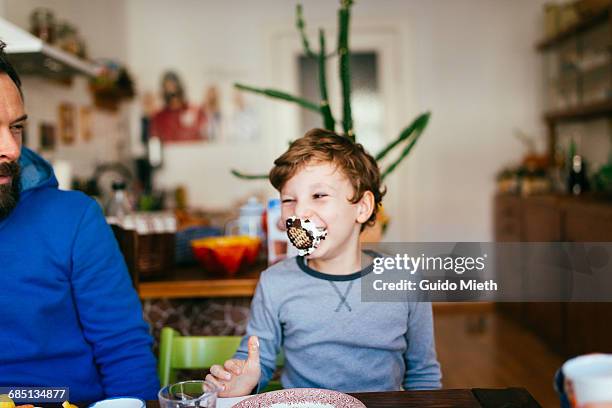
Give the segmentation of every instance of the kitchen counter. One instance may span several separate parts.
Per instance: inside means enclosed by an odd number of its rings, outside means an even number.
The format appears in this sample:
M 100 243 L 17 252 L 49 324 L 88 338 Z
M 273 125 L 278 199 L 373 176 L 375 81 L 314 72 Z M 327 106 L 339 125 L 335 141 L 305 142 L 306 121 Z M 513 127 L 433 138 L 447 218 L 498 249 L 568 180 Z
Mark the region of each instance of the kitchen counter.
M 177 267 L 158 278 L 141 279 L 137 289 L 141 300 L 161 298 L 175 299 L 180 298 L 205 298 L 228 297 L 252 297 L 261 273 L 268 265 L 264 263 L 259 263 L 242 270 L 232 277 L 216 274 L 212 274 L 198 265 L 186 267 Z

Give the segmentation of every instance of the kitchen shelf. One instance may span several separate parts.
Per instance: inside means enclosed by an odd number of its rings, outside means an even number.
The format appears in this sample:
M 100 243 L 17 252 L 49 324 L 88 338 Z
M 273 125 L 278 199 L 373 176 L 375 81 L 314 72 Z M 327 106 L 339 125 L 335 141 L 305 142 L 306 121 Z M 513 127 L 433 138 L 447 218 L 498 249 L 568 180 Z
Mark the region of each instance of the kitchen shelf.
M 557 140 L 560 130 L 558 125 L 564 123 L 577 123 L 600 119 L 612 118 L 612 69 L 610 33 L 612 29 L 612 5 L 587 17 L 583 17 L 575 24 L 563 30 L 556 35 L 537 43 L 535 48 L 542 54 L 546 76 L 545 80 L 548 99 L 545 110 L 542 115 L 547 125 L 547 153 L 552 164 L 558 152 Z
M 64 80 L 75 75 L 84 75 L 88 77 L 96 77 L 100 70 L 100 66 L 92 62 L 77 57 L 60 49 L 48 44 L 17 26 L 4 19 L 0 18 L 0 29 L 3 41 L 7 44 L 5 51 L 9 59 L 20 75 L 35 75 L 58 80 Z
M 584 18 L 577 23 L 569 27 L 552 37 L 541 41 L 536 45 L 536 49 L 541 52 L 544 52 L 552 48 L 569 39 L 573 38 L 577 35 L 582 33 L 598 25 L 606 22 L 610 14 L 610 9 L 606 9 L 588 18 Z
M 612 117 L 612 101 L 605 101 L 601 102 L 559 110 L 551 111 L 545 114 L 545 119 L 550 123 L 569 122 L 610 117 Z

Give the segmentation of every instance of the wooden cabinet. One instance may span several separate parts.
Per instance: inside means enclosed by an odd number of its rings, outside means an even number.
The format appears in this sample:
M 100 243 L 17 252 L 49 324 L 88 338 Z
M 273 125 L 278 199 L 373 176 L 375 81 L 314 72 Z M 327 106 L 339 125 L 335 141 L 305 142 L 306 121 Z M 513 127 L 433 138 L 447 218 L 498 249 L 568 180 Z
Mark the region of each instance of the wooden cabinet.
M 522 241 L 521 228 L 521 198 L 517 196 L 501 195 L 495 196 L 494 211 L 494 234 L 496 242 L 518 242 Z M 507 315 L 518 321 L 522 320 L 523 316 L 523 304 L 518 302 L 503 302 L 497 304 L 497 308 Z M 504 260 L 496 260 L 503 264 Z
M 612 325 L 609 324 L 612 317 L 612 303 L 566 303 L 566 319 L 567 323 L 566 344 L 565 354 L 572 356 L 592 352 L 599 352 L 612 353 Z
M 564 215 L 564 235 L 565 241 L 582 242 L 612 242 L 612 211 L 610 206 L 601 204 L 591 203 L 585 204 L 569 203 L 565 206 Z
M 557 141 L 560 124 L 575 123 L 612 118 L 612 60 L 610 56 L 610 42 L 612 38 L 612 5 L 582 17 L 574 23 L 536 45 L 543 58 L 543 70 L 545 74 L 545 107 L 544 117 L 548 130 L 548 158 L 557 157 Z M 612 242 L 612 202 L 604 203 L 585 197 L 550 196 L 535 197 L 499 196 L 495 198 L 495 240 L 501 242 L 512 240 L 530 242 Z M 612 318 L 612 302 L 608 303 L 542 303 L 531 302 L 509 305 L 500 303 L 499 310 L 534 331 L 554 349 L 567 356 L 597 351 L 612 352 L 612 326 L 608 323 Z M 503 215 L 509 206 L 516 209 L 521 215 L 510 217 Z M 529 277 L 543 272 L 522 270 Z
M 495 239 L 499 242 L 517 241 L 538 242 L 572 241 L 577 242 L 612 242 L 612 204 L 570 197 L 548 196 L 533 197 L 497 196 L 495 200 Z M 612 303 L 548 302 L 518 302 L 514 303 L 498 303 L 498 310 L 531 330 L 541 338 L 554 350 L 566 356 L 595 352 L 612 352 L 612 325 L 608 323 L 612 318 Z
M 567 303 L 567 354 L 574 355 L 595 351 L 612 353 L 612 326 L 610 322 L 612 318 L 612 302 L 610 303 Z M 608 206 L 595 203 L 583 204 L 570 203 L 565 207 L 564 233 L 566 241 L 583 242 L 612 242 L 612 212 Z
M 561 241 L 561 212 L 558 198 L 550 196 L 543 196 L 541 197 L 530 197 L 522 199 L 522 231 L 523 241 L 530 242 L 556 242 Z
M 522 226 L 523 241 L 530 242 L 556 242 L 561 241 L 561 212 L 557 197 L 547 196 L 535 196 L 523 199 Z M 523 321 L 526 326 L 533 330 L 538 332 L 541 337 L 558 352 L 563 352 L 564 334 L 563 304 L 559 302 L 528 302 L 523 304 Z M 527 273 L 536 274 L 540 271 L 528 271 Z
M 495 223 L 495 239 L 499 242 L 518 242 L 522 240 L 520 224 L 521 224 L 521 199 L 517 196 L 508 196 L 498 195 L 495 199 L 494 211 Z

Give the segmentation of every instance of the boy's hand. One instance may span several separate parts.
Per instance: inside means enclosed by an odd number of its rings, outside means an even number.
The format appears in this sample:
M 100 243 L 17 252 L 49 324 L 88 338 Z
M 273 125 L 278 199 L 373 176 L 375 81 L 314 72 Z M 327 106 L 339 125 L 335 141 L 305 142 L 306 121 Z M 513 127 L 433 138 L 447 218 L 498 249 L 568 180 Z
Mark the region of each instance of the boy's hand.
M 251 336 L 248 341 L 248 356 L 247 360 L 230 359 L 225 362 L 223 368 L 219 365 L 213 365 L 210 370 L 210 374 L 206 375 L 206 380 L 210 381 L 220 387 L 219 397 L 236 397 L 249 395 L 254 388 L 258 385 L 261 373 L 259 351 L 259 342 L 257 336 Z

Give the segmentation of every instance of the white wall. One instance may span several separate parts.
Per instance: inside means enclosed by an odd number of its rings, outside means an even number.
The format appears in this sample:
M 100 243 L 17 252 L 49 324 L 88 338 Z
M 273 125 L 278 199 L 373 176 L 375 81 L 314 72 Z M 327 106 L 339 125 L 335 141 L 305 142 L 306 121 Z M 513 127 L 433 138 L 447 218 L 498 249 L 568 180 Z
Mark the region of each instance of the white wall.
M 413 52 L 404 56 L 414 71 L 413 89 L 405 89 L 406 97 L 417 99 L 417 106 L 433 111 L 433 119 L 408 166 L 402 167 L 401 174 L 411 181 L 405 204 L 411 213 L 406 229 L 412 231 L 411 238 L 424 241 L 451 240 L 488 240 L 492 238 L 492 198 L 494 191 L 494 174 L 506 163 L 518 160 L 523 153 L 522 148 L 512 135 L 515 127 L 536 135 L 544 142 L 545 130 L 540 120 L 542 110 L 540 61 L 534 50 L 534 43 L 540 36 L 541 2 L 533 1 L 457 1 L 411 2 L 411 12 Z
M 353 32 L 378 23 L 395 29 L 399 36 L 402 61 L 398 85 L 403 112 L 390 139 L 419 112 L 430 109 L 433 113 L 432 123 L 410 158 L 393 176 L 400 190 L 389 192 L 389 199 L 403 204 L 393 207 L 393 222 L 388 239 L 401 240 L 488 240 L 492 238 L 492 199 L 495 173 L 505 164 L 519 159 L 523 151 L 512 135 L 515 128 L 544 137 L 544 129 L 540 120 L 542 110 L 540 62 L 533 45 L 540 37 L 542 0 L 369 0 L 355 3 Z M 282 0 L 260 0 L 256 2 L 184 0 L 172 3 L 160 0 L 133 0 L 128 2 L 129 60 L 142 88 L 157 90 L 160 75 L 166 69 L 175 68 L 183 75 L 192 100 L 199 101 L 205 85 L 218 79 L 226 80 L 232 76 L 256 85 L 275 85 L 274 61 L 270 61 L 270 31 L 275 27 L 292 27 L 295 3 Z M 275 129 L 289 108 L 280 103 L 262 98 L 256 100 L 264 118 L 264 139 L 261 143 L 238 146 L 215 144 L 171 147 L 166 150 L 166 166 L 157 179 L 164 185 L 187 183 L 193 203 L 213 207 L 222 206 L 265 185 L 236 180 L 227 172 L 231 166 L 253 171 L 270 169 L 272 159 L 286 146 L 283 141 L 300 135 L 276 134 Z M 310 0 L 304 4 L 307 25 L 335 25 L 337 2 L 326 0 Z
M 393 222 L 387 238 L 393 240 L 488 240 L 492 238 L 492 199 L 495 173 L 504 165 L 522 157 L 522 147 L 512 135 L 515 128 L 540 136 L 543 146 L 545 131 L 540 118 L 543 109 L 541 63 L 533 45 L 540 37 L 542 0 L 361 0 L 354 5 L 353 33 L 366 36 L 368 27 L 380 26 L 396 34 L 401 62 L 397 68 L 398 119 L 391 124 L 390 140 L 420 111 L 433 111 L 432 122 L 410 158 L 398 169 L 389 182 L 393 189 L 387 196 Z M 27 28 L 27 16 L 34 6 L 44 5 L 77 24 L 86 38 L 92 55 L 126 59 L 136 79 L 139 90 L 158 90 L 160 76 L 166 69 L 175 69 L 183 75 L 191 101 L 200 103 L 205 86 L 212 83 L 230 84 L 234 79 L 256 85 L 275 86 L 282 73 L 276 72 L 279 61 L 274 61 L 273 34 L 277 30 L 292 30 L 295 3 L 282 0 L 239 1 L 185 0 L 170 2 L 159 0 L 0 0 L 0 10 L 12 21 Z M 263 121 L 263 136 L 260 142 L 235 145 L 227 143 L 172 146 L 166 149 L 165 167 L 156 178 L 160 186 L 173 187 L 180 183 L 188 186 L 192 204 L 207 207 L 223 207 L 255 191 L 273 192 L 265 182 L 238 181 L 228 173 L 231 167 L 253 172 L 268 171 L 272 161 L 286 146 L 286 141 L 300 135 L 285 131 L 288 116 L 295 115 L 295 108 L 279 102 L 253 97 Z M 36 117 L 48 120 L 55 117 L 55 104 L 64 96 L 82 103 L 90 103 L 82 84 L 78 90 L 68 90 L 26 79 L 25 88 Z M 129 113 L 130 123 L 128 127 L 122 114 L 101 125 L 111 137 L 87 152 L 101 151 L 102 155 L 82 154 L 79 148 L 65 156 L 81 162 L 79 167 L 117 151 L 114 145 L 128 129 L 133 142 L 138 139 L 139 108 L 134 104 Z M 307 24 L 312 28 L 321 25 L 335 27 L 337 2 L 328 0 L 308 0 L 305 5 Z
M 29 14 L 37 7 L 45 7 L 51 9 L 57 19 L 68 21 L 75 25 L 85 40 L 91 58 L 110 57 L 124 62 L 127 56 L 125 14 L 125 3 L 121 0 L 97 0 L 84 2 L 77 0 L 3 0 L 6 19 L 29 31 Z M 94 109 L 92 119 L 93 139 L 85 142 L 79 133 L 74 144 L 64 145 L 59 139 L 56 126 L 56 151 L 43 153 L 50 160 L 65 160 L 71 163 L 75 177 L 87 178 L 91 175 L 96 164 L 123 159 L 129 156 L 129 117 L 125 105 L 120 112 L 116 113 Z M 61 103 L 68 102 L 74 105 L 77 110 L 77 124 L 79 108 L 86 106 L 93 106 L 93 102 L 89 92 L 87 79 L 83 77 L 75 77 L 72 85 L 63 85 L 38 77 L 22 76 L 26 108 L 29 116 L 28 125 L 28 147 L 39 150 L 39 126 L 43 121 L 58 124 L 58 108 Z

